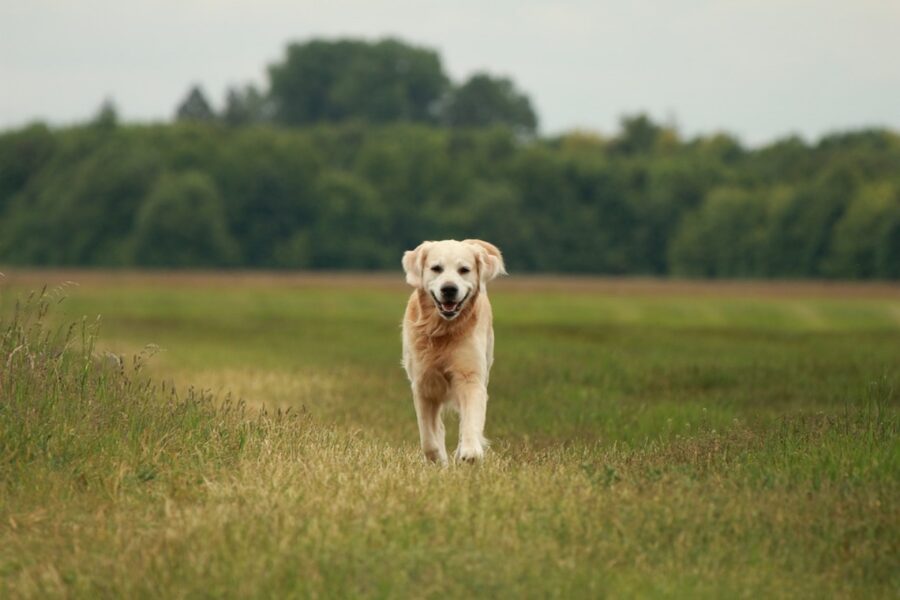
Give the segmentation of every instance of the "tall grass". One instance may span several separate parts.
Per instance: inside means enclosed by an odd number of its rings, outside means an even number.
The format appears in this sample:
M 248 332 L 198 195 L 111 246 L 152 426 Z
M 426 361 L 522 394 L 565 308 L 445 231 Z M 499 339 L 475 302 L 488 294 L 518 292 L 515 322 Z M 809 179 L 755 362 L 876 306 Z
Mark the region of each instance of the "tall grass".
M 127 358 L 100 351 L 95 320 L 60 326 L 47 316 L 57 298 L 39 293 L 0 320 L 0 596 L 21 597 L 279 597 L 414 596 L 586 597 L 632 595 L 695 597 L 819 596 L 892 597 L 900 587 L 900 458 L 898 412 L 891 378 L 885 378 L 832 412 L 792 412 L 761 422 L 701 420 L 688 431 L 618 441 L 577 439 L 534 445 L 525 436 L 499 446 L 482 466 L 441 468 L 425 464 L 412 443 L 391 443 L 357 428 L 328 425 L 304 412 L 251 410 L 230 398 L 156 382 L 145 374 L 146 352 Z
M 52 325 L 46 318 L 57 294 L 41 292 L 16 305 L 12 315 L 0 321 L 0 393 L 3 399 L 0 432 L 2 458 L 0 475 L 10 490 L 20 489 L 24 486 L 52 486 L 55 494 L 98 489 L 116 497 L 164 474 L 168 479 L 189 476 L 208 461 L 234 463 L 249 439 L 269 434 L 273 423 L 289 420 L 282 414 L 249 417 L 240 402 L 214 400 L 208 392 L 191 388 L 181 395 L 174 386 L 158 385 L 141 372 L 155 349 L 151 346 L 129 358 L 97 351 L 98 321 L 81 320 L 64 326 Z

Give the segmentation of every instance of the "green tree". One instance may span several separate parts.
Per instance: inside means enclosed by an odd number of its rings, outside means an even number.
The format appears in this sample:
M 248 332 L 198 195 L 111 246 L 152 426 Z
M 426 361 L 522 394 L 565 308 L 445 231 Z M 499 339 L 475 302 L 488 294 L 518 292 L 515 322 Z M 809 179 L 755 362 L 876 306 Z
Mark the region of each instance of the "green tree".
M 688 157 L 661 157 L 651 161 L 626 161 L 613 170 L 618 176 L 618 193 L 627 197 L 633 214 L 630 229 L 631 247 L 628 272 L 662 275 L 668 271 L 667 256 L 668 249 L 684 215 L 696 209 L 703 202 L 706 191 L 720 184 L 723 178 L 721 171 L 712 161 Z
M 331 170 L 322 175 L 317 184 L 316 195 L 319 209 L 310 231 L 309 237 L 311 260 L 310 266 L 317 268 L 340 268 L 367 269 L 383 267 L 397 256 L 383 244 L 389 228 L 389 216 L 386 207 L 372 187 L 351 173 Z
M 237 249 L 234 241 L 227 229 L 221 197 L 215 185 L 207 175 L 195 170 L 177 174 L 168 173 L 163 175 L 143 202 L 136 216 L 134 234 L 134 259 L 138 265 L 179 267 L 226 266 L 235 264 L 237 256 Z
M 466 194 L 467 202 L 460 207 L 459 230 L 451 237 L 460 238 L 472 238 L 490 240 L 503 250 L 507 268 L 512 272 L 522 271 L 534 268 L 534 240 L 539 238 L 533 220 L 528 217 L 523 205 L 522 195 L 506 180 L 474 180 Z
M 16 195 L 26 188 L 29 182 L 33 181 L 51 160 L 59 145 L 59 137 L 44 124 L 36 123 L 17 131 L 0 136 L 0 217 Z
M 442 109 L 443 121 L 452 127 L 485 127 L 493 125 L 506 125 L 519 133 L 534 134 L 538 125 L 537 117 L 528 97 L 517 89 L 510 79 L 499 77 L 493 77 L 485 73 L 477 73 L 469 78 L 466 82 L 451 92 Z
M 843 278 L 897 277 L 900 273 L 900 186 L 886 182 L 863 187 L 850 204 L 846 212 L 835 227 L 833 244 L 826 265 L 826 273 Z
M 242 128 L 231 132 L 214 165 L 216 180 L 222 193 L 228 226 L 242 250 L 242 258 L 246 265 L 272 267 L 285 266 L 275 251 L 299 231 L 306 229 L 315 216 L 314 189 L 317 174 L 323 166 L 324 157 L 320 156 L 308 137 L 291 131 L 283 131 L 260 128 Z
M 176 120 L 181 121 L 191 121 L 210 122 L 215 120 L 215 114 L 211 106 L 201 88 L 197 84 L 189 90 L 188 94 L 176 109 Z
M 450 128 L 410 123 L 374 124 L 358 119 L 342 123 L 320 123 L 302 128 L 256 127 L 212 127 L 192 121 L 163 125 L 98 127 L 96 123 L 53 129 L 38 125 L 0 134 L 0 264 L 101 265 L 135 264 L 299 268 L 396 268 L 397 256 L 423 239 L 485 237 L 501 245 L 513 270 L 699 275 L 713 277 L 774 276 L 900 278 L 900 179 L 900 136 L 887 130 L 835 135 L 813 145 L 787 139 L 761 148 L 745 149 L 725 135 L 682 142 L 674 132 L 651 122 L 637 123 L 612 140 L 578 133 L 547 139 L 526 139 L 504 124 L 485 128 Z M 199 195 L 198 208 L 172 198 Z
M 710 136 L 702 137 L 697 138 L 690 143 L 690 148 L 695 151 L 706 161 L 714 161 L 723 164 L 733 164 L 745 157 L 747 153 L 738 139 L 726 133 L 719 132 Z
M 756 277 L 764 275 L 768 217 L 767 194 L 756 194 L 743 190 L 731 188 L 719 188 L 711 192 L 697 211 L 685 216 L 670 248 L 671 272 L 677 275 L 711 277 Z
M 784 193 L 774 208 L 768 234 L 766 275 L 787 277 L 817 276 L 825 274 L 823 269 L 833 241 L 835 226 L 842 217 L 860 185 L 858 175 L 851 169 L 841 166 L 827 168 L 823 174 L 815 179 L 798 182 L 788 191 L 783 187 Z
M 777 181 L 783 183 L 796 183 L 811 180 L 822 168 L 824 163 L 817 158 L 803 139 L 797 136 L 790 136 L 764 147 L 753 153 L 743 165 L 741 177 L 746 180 L 773 183 Z
M 677 135 L 674 130 L 662 126 L 654 122 L 651 118 L 644 114 L 637 114 L 623 117 L 620 122 L 621 132 L 612 142 L 610 146 L 614 153 L 629 155 L 650 153 L 662 146 L 667 140 L 671 140 L 677 145 Z
M 60 140 L 60 148 L 40 177 L 40 185 L 30 186 L 14 198 L 3 224 L 8 230 L 0 233 L 0 254 L 14 263 L 64 265 L 122 265 L 128 260 L 124 250 L 129 243 L 134 216 L 140 201 L 154 181 L 159 170 L 159 155 L 139 141 L 119 134 L 98 133 L 94 127 L 87 127 L 81 136 Z
M 107 130 L 114 129 L 119 123 L 118 111 L 114 103 L 111 99 L 105 99 L 101 105 L 92 122 L 98 129 Z
M 408 45 L 392 38 L 373 43 L 353 40 L 317 41 L 289 45 L 284 62 L 269 66 L 270 96 L 274 103 L 275 120 L 286 125 L 299 125 L 323 121 L 337 121 L 359 119 L 372 122 L 413 121 L 429 122 L 435 120 L 436 105 L 449 84 L 437 54 L 433 51 Z
M 251 84 L 243 87 L 232 87 L 227 90 L 224 110 L 222 114 L 222 119 L 227 125 L 238 126 L 265 122 L 271 120 L 272 116 L 271 102 Z
M 453 226 L 447 220 L 447 213 L 462 202 L 466 188 L 467 165 L 464 160 L 450 160 L 446 130 L 407 125 L 401 125 L 387 129 L 378 128 L 365 138 L 353 163 L 353 172 L 373 187 L 386 206 L 390 217 L 390 227 L 386 240 L 398 252 L 418 244 L 424 238 L 432 239 L 448 237 Z

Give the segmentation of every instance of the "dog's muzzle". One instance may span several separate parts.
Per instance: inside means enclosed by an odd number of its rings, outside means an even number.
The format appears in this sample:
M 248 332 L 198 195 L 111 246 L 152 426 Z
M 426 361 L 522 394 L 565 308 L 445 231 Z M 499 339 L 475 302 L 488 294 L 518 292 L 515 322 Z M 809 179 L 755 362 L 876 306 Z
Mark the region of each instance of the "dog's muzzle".
M 432 291 L 431 296 L 440 314 L 445 320 L 451 320 L 457 317 L 461 311 L 465 303 L 469 296 L 468 292 L 460 301 L 439 300 Z

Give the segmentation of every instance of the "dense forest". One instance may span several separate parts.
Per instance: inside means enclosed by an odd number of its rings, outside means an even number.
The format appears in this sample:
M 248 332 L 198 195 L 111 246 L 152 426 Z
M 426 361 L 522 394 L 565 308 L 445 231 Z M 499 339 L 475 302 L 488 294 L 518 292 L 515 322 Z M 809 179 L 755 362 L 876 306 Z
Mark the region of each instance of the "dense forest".
M 812 144 L 792 137 L 752 150 L 725 133 L 686 139 L 676 129 L 639 114 L 623 118 L 619 132 L 608 137 L 583 131 L 541 138 L 531 101 L 509 79 L 480 73 L 457 85 L 445 75 L 437 53 L 394 41 L 319 41 L 290 45 L 282 62 L 269 67 L 269 89 L 242 86 L 228 90 L 222 109 L 216 111 L 199 88 L 190 89 L 170 124 L 121 124 L 111 103 L 84 125 L 54 129 L 38 123 L 0 134 L 0 264 L 325 269 L 397 269 L 402 252 L 424 239 L 482 237 L 502 247 L 510 270 L 713 277 L 775 277 L 900 278 L 900 135 L 881 129 L 832 134 Z

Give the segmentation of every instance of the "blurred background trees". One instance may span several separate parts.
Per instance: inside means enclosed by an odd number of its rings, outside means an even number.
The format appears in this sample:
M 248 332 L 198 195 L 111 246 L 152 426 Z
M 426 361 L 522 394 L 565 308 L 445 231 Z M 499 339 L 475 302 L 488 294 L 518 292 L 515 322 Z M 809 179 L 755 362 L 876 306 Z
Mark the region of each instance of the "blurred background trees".
M 176 174 L 164 173 L 151 188 L 135 216 L 133 237 L 133 260 L 135 264 L 144 266 L 197 267 L 228 266 L 237 263 L 237 246 L 230 234 L 225 218 L 223 202 L 214 182 L 203 172 L 190 170 Z
M 505 125 L 518 132 L 525 134 L 534 134 L 538 126 L 537 117 L 527 96 L 517 90 L 512 81 L 505 78 L 493 77 L 485 73 L 479 73 L 474 75 L 463 84 L 449 93 L 441 110 L 442 120 L 451 127 L 483 127 L 495 125 Z
M 225 105 L 221 117 L 224 123 L 231 126 L 239 126 L 263 123 L 271 121 L 274 115 L 274 108 L 271 100 L 253 86 L 248 84 L 242 87 L 231 87 L 226 91 Z
M 216 116 L 211 106 L 201 88 L 195 85 L 189 91 L 186 97 L 179 105 L 176 110 L 176 120 L 181 121 L 194 121 L 207 122 L 215 120 Z
M 269 66 L 271 86 L 270 95 L 275 107 L 274 121 L 292 126 L 357 119 L 378 123 L 402 121 L 434 123 L 437 119 L 437 104 L 450 85 L 437 54 L 431 50 L 414 47 L 392 39 L 374 43 L 352 40 L 327 41 L 316 40 L 301 44 L 291 44 L 287 49 L 285 61 Z
M 675 128 L 641 114 L 625 116 L 617 133 L 608 137 L 582 132 L 541 138 L 532 101 L 509 79 L 478 72 L 457 86 L 446 76 L 437 53 L 397 41 L 318 40 L 289 46 L 283 60 L 269 67 L 269 87 L 230 86 L 218 113 L 199 86 L 191 86 L 171 124 L 133 125 L 120 122 L 111 100 L 85 125 L 55 129 L 34 125 L 0 134 L 0 263 L 26 265 L 397 269 L 402 252 L 424 239 L 484 237 L 504 249 L 510 270 L 713 277 L 791 277 L 900 278 L 900 136 L 890 131 L 868 130 L 831 135 L 813 144 L 792 137 L 758 148 L 746 148 L 726 133 L 683 139 Z

